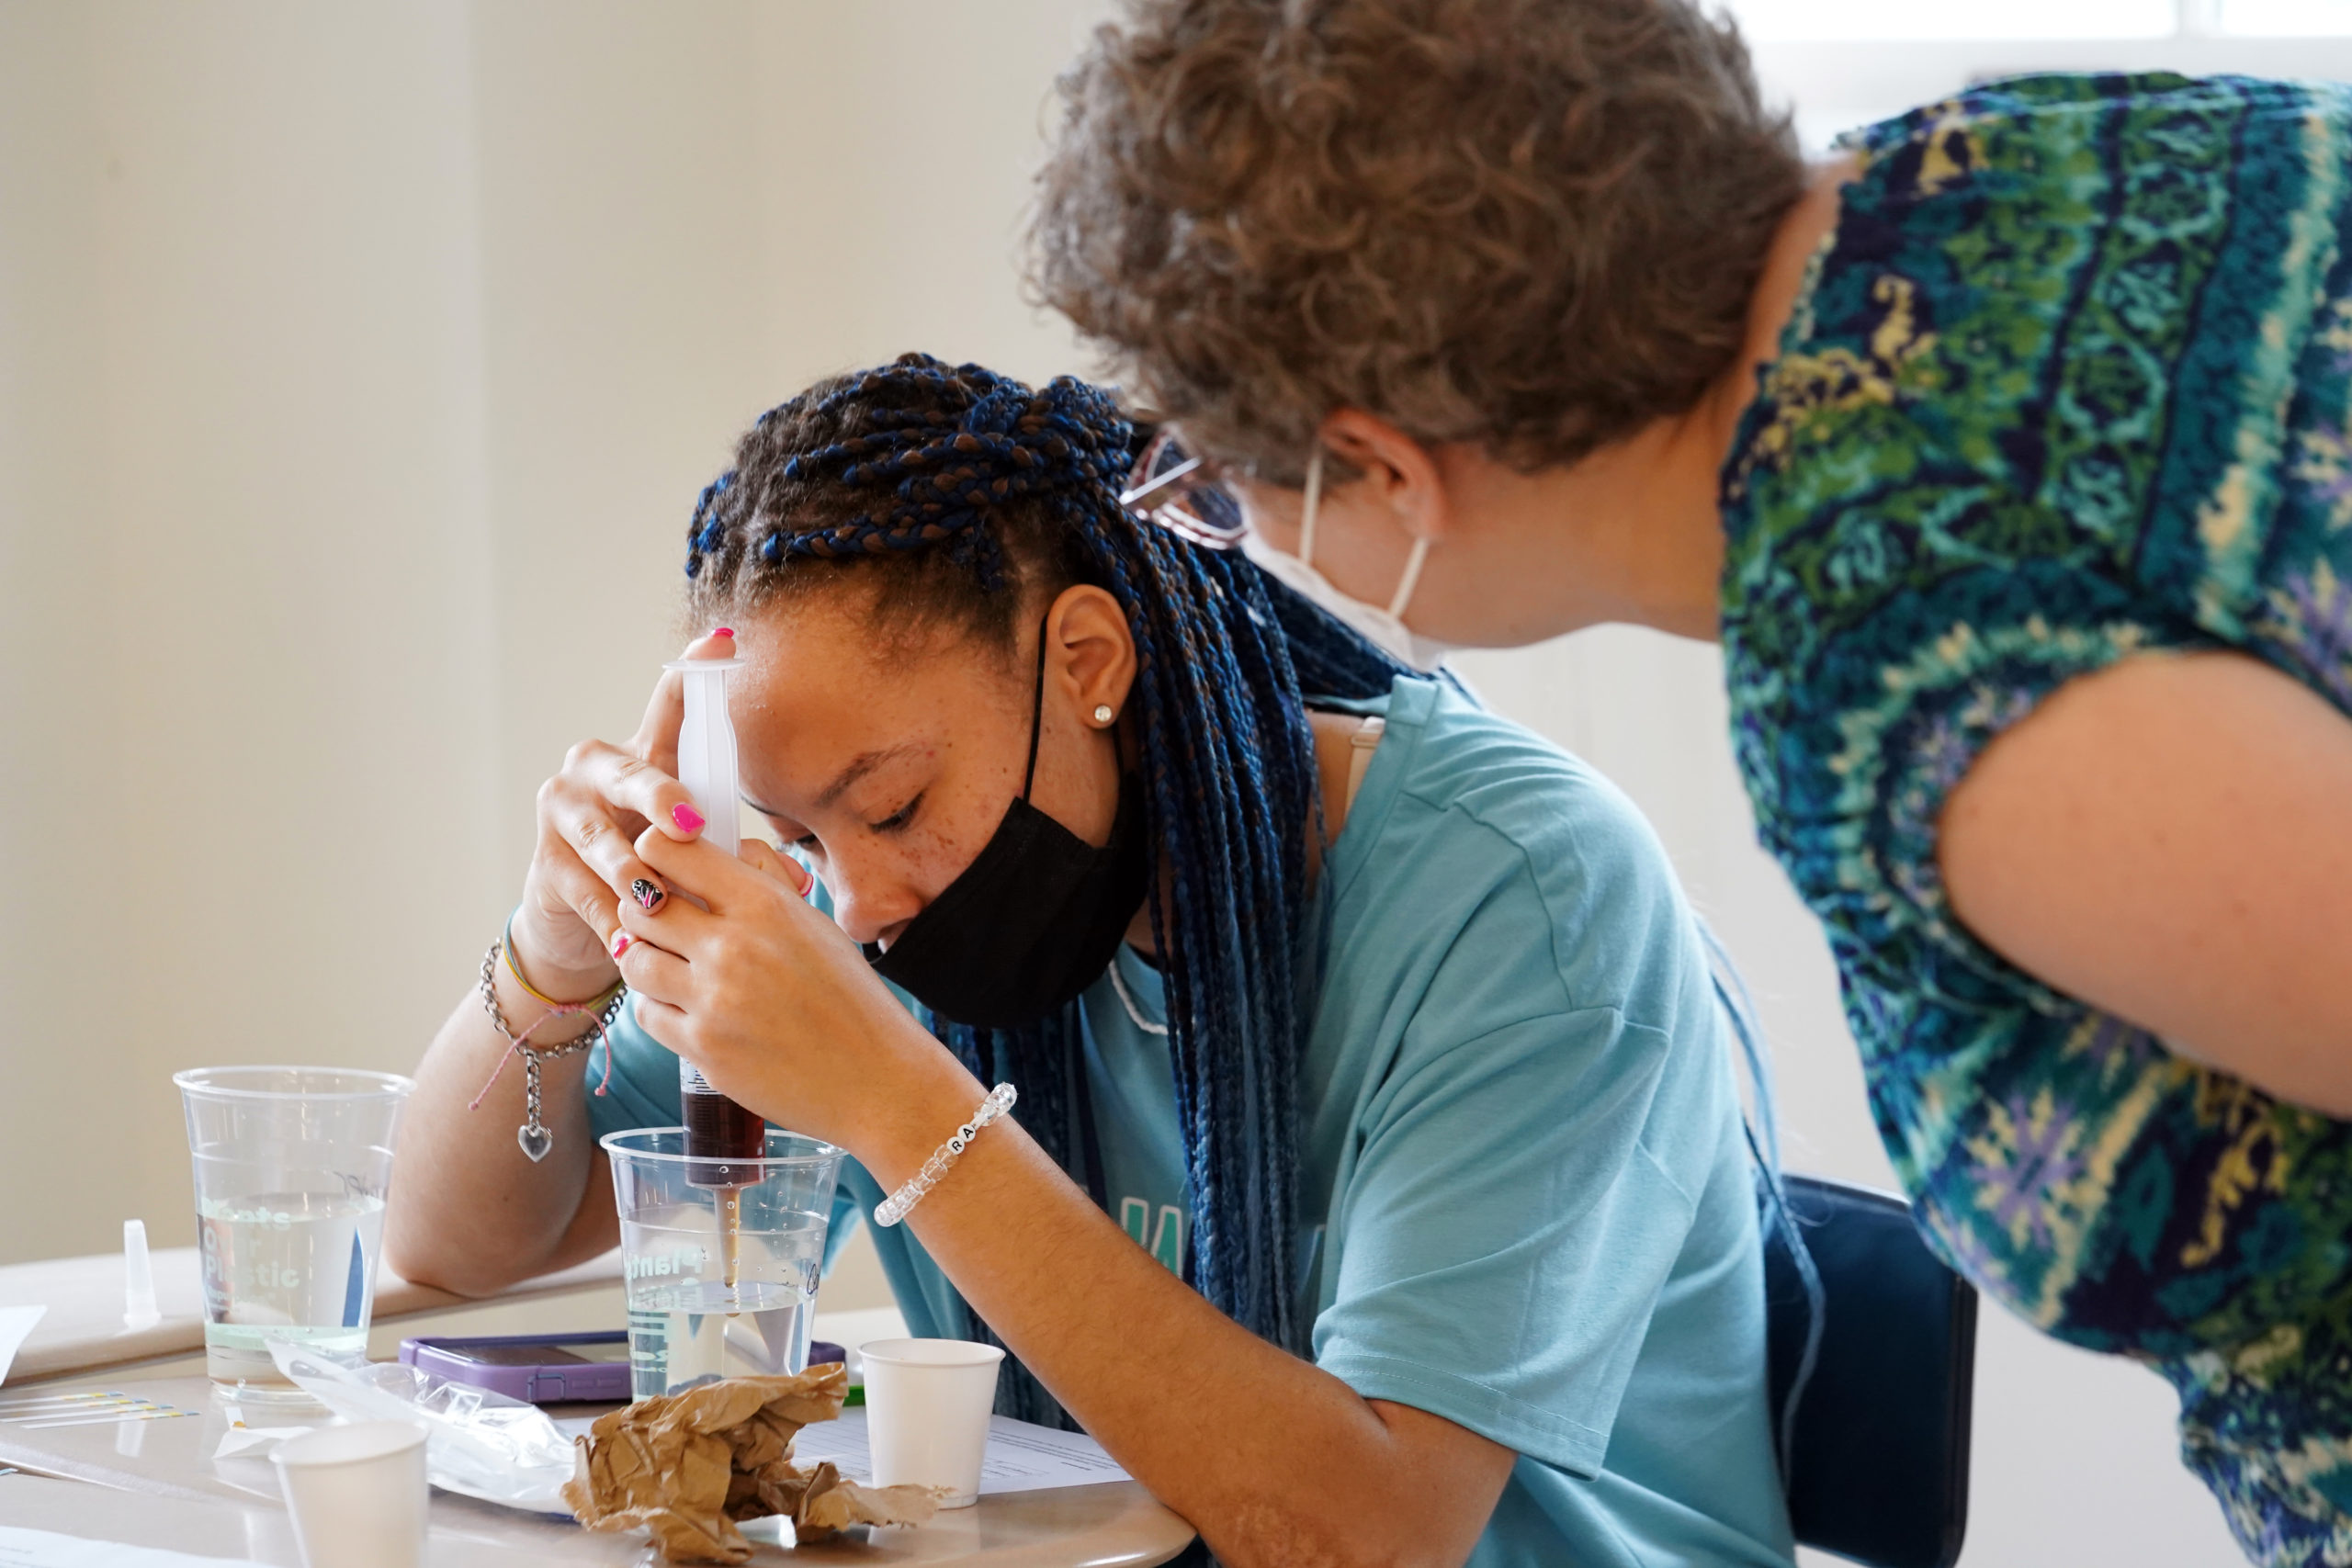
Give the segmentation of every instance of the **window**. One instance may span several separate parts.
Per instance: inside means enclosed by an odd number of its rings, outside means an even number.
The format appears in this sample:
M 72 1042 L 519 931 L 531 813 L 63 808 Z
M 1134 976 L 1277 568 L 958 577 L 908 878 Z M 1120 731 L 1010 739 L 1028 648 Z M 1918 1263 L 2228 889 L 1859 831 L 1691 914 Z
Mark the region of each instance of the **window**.
M 1766 91 L 1794 106 L 1802 139 L 1810 151 L 1821 151 L 1843 130 L 1942 98 L 1974 80 L 2039 71 L 2167 71 L 2352 81 L 2352 0 L 1718 0 L 1747 33 Z
M 2222 0 L 2218 30 L 2230 34 L 2262 36 L 2352 36 L 2352 0 Z
M 1760 42 L 1879 39 L 2157 38 L 2173 35 L 2178 26 L 2178 0 L 1919 0 L 1907 4 L 1889 4 L 1884 0 L 1731 0 L 1727 6 L 1751 39 Z M 2267 0 L 2275 4 L 2293 4 L 2296 0 Z
M 1884 0 L 1723 0 L 1752 39 L 1760 42 L 1883 39 L 2136 39 L 2186 37 L 2352 37 L 2352 0 L 1952 0 L 1889 4 Z

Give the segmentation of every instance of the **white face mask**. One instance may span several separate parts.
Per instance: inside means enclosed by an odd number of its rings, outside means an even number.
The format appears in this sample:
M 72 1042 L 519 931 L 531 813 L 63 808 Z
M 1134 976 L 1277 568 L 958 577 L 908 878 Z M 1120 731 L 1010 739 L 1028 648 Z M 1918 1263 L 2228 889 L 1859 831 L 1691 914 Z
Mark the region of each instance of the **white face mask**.
M 1298 554 L 1293 555 L 1274 548 L 1254 529 L 1243 533 L 1243 552 L 1264 571 L 1340 619 L 1399 660 L 1424 672 L 1435 671 L 1454 646 L 1415 633 L 1402 618 L 1418 581 L 1430 544 L 1426 538 L 1416 538 L 1391 603 L 1384 608 L 1353 598 L 1334 585 L 1311 564 L 1318 505 L 1323 456 L 1319 444 L 1310 457 L 1301 517 Z

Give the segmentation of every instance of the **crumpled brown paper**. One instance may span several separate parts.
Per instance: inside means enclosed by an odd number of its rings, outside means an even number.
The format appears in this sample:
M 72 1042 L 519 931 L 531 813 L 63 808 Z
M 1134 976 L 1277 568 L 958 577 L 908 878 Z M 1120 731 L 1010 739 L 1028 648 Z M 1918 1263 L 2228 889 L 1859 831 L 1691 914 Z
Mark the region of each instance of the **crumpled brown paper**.
M 734 1377 L 670 1395 L 647 1398 L 600 1417 L 575 1444 L 575 1476 L 562 1490 L 579 1522 L 592 1530 L 616 1531 L 646 1525 L 670 1562 L 737 1564 L 753 1551 L 735 1522 L 783 1513 L 792 1517 L 798 1540 L 817 1540 L 852 1524 L 919 1525 L 932 1517 L 941 1494 L 922 1486 L 868 1487 L 842 1479 L 829 1461 L 804 1472 L 791 1459 L 792 1439 L 801 1427 L 836 1417 L 847 1391 L 846 1369 L 832 1362 L 795 1376 Z

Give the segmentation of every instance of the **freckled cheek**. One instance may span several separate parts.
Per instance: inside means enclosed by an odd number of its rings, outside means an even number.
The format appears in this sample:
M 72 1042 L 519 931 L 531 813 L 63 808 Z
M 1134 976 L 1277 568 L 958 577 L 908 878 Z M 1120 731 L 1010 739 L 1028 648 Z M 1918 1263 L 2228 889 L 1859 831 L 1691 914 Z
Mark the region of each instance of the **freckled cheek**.
M 918 891 L 926 903 L 954 881 L 978 853 L 978 845 L 963 845 L 960 835 L 952 835 L 917 826 L 903 836 L 899 871 L 906 885 Z
M 884 926 L 910 918 L 953 882 L 971 858 L 968 854 L 959 857 L 954 847 L 939 835 L 926 833 L 918 827 L 887 843 L 871 840 L 854 853 L 834 857 L 828 870 L 834 880 L 836 895 L 854 908 L 861 919 Z

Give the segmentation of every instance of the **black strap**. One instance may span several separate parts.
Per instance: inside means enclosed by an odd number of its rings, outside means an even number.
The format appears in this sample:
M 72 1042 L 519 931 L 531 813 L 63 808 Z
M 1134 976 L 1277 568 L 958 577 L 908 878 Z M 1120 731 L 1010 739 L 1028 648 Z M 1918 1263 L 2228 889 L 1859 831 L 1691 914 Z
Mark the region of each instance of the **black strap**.
M 1046 663 L 1047 621 L 1041 619 L 1039 631 L 1036 674 L 1033 698 L 1032 730 L 1024 780 L 1019 798 L 1027 798 L 1031 793 L 1038 750 L 1041 729 L 1043 678 Z
M 1108 1213 L 1107 1185 L 1102 1160 L 1097 1125 L 1088 1076 L 1084 1068 L 1082 1027 L 1065 1031 L 1067 1044 L 1064 1062 L 1065 1091 L 1076 1122 L 1082 1177 L 1095 1204 Z M 1029 752 L 1021 797 L 1027 798 L 1032 789 L 1041 731 L 1043 683 L 1049 616 L 1040 621 Z M 1072 1002 L 1073 1012 L 1082 1004 Z

